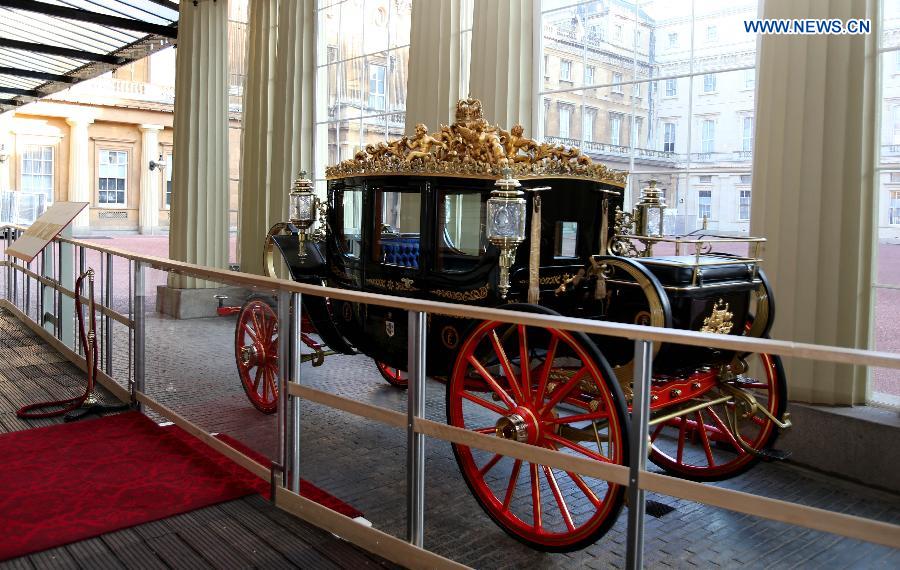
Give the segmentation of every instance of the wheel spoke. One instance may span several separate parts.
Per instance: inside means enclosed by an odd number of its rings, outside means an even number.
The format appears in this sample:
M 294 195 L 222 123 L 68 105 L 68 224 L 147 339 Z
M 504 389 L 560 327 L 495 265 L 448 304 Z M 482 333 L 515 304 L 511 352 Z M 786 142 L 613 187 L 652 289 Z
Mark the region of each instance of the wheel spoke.
M 583 366 L 569 379 L 563 387 L 559 388 L 553 393 L 551 397 L 540 410 L 540 415 L 544 414 L 558 404 L 580 381 L 588 372 L 588 366 Z
M 526 329 L 524 325 L 518 325 L 521 382 L 522 402 L 526 402 L 531 401 L 531 386 L 530 382 L 531 372 L 530 368 L 531 362 L 528 351 Z
M 548 466 L 542 466 L 546 478 L 557 503 L 560 512 L 569 531 L 574 531 L 575 527 L 573 523 L 572 518 L 567 505 L 561 493 L 555 477 Z
M 655 441 L 665 426 L 665 423 L 660 423 L 662 424 L 659 424 L 651 435 L 650 439 L 651 443 Z
M 601 455 L 580 445 L 551 433 L 548 433 L 543 436 L 547 439 L 557 443 L 588 457 L 602 462 L 611 463 L 611 460 Z
M 462 392 L 461 397 L 503 416 L 507 415 L 511 411 L 508 409 L 505 410 L 494 404 L 467 392 Z
M 701 411 L 699 409 L 695 412 L 697 420 L 697 430 L 699 431 L 701 440 L 708 463 L 709 467 L 714 467 L 715 463 L 712 454 L 710 442 L 705 428 L 706 428 Z
M 497 382 L 487 370 L 471 355 L 468 359 L 469 362 L 507 406 L 510 410 L 514 409 L 516 405 L 507 393 Z
M 513 496 L 522 464 L 522 460 L 516 459 L 510 477 L 505 497 L 503 503 L 503 510 L 507 511 Z
M 277 395 L 278 391 L 275 382 L 276 377 L 274 373 L 271 373 L 269 379 L 270 384 L 269 386 L 269 390 L 273 400 L 277 399 Z
M 677 451 L 677 462 L 682 463 L 683 459 L 683 455 L 685 443 L 686 432 L 687 424 L 686 420 L 682 417 L 679 426 L 678 446 Z
M 504 456 L 499 454 L 495 454 L 493 458 L 484 465 L 479 471 L 481 476 L 484 477 Z
M 604 411 L 599 411 L 597 412 L 593 412 L 568 416 L 550 417 L 544 419 L 545 422 L 551 424 L 568 424 L 583 421 L 593 421 L 608 418 L 609 414 Z
M 257 366 L 257 369 L 253 385 L 253 391 L 254 393 L 258 393 L 259 383 L 260 385 L 261 374 L 263 371 L 263 367 Z
M 512 390 L 517 401 L 524 402 L 523 396 L 516 379 L 516 375 L 495 331 L 492 332 L 490 339 L 495 353 L 498 358 L 507 380 L 508 384 Z
M 530 466 L 531 490 L 532 497 L 533 523 L 534 529 L 540 529 L 542 525 L 540 489 L 539 481 L 538 468 L 538 464 L 531 463 Z
M 556 334 L 552 334 L 552 338 L 548 347 L 544 364 L 541 370 L 539 384 L 535 396 L 534 403 L 536 405 L 543 401 L 547 385 L 558 345 L 559 339 Z
M 721 433 L 725 436 L 725 438 L 735 449 L 738 453 L 738 455 L 744 455 L 746 452 L 738 443 L 731 432 L 726 426 L 719 416 L 711 406 L 708 411 L 713 420 L 719 428 Z

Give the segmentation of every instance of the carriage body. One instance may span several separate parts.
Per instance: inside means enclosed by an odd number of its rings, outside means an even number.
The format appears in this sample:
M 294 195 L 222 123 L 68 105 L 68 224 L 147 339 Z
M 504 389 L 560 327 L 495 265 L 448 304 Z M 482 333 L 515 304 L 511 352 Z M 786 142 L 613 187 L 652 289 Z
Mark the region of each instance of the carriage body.
M 672 238 L 661 235 L 664 205 L 652 183 L 630 214 L 624 211 L 625 173 L 610 171 L 575 150 L 525 139 L 518 124 L 508 132 L 483 120 L 479 101 L 470 99 L 457 104 L 457 122 L 431 135 L 418 124 L 415 137 L 369 146 L 353 158 L 327 169 L 327 198 L 317 206 L 310 180 L 298 180 L 291 195 L 291 222 L 274 225 L 266 240 L 267 270 L 275 277 L 274 259 L 282 259 L 292 280 L 343 289 L 429 300 L 732 335 L 766 336 L 774 316 L 772 295 L 760 264 L 763 239 L 697 235 Z M 619 338 L 428 314 L 425 374 L 446 383 L 448 424 L 604 462 L 628 464 L 634 342 Z M 771 448 L 779 429 L 789 428 L 784 373 L 777 357 L 663 344 L 655 346 L 650 396 L 651 460 L 672 474 L 696 480 L 718 480 L 741 474 L 760 459 L 779 457 Z M 466 484 L 487 514 L 511 536 L 537 549 L 568 552 L 593 543 L 611 527 L 625 500 L 622 486 L 549 468 L 515 459 L 454 444 L 453 450 Z M 409 336 L 407 312 L 383 306 L 303 295 L 304 342 L 316 351 L 315 365 L 322 364 L 322 346 L 307 334 L 314 331 L 331 352 L 371 356 L 388 383 L 404 388 Z M 276 316 L 267 303 L 251 299 L 241 309 L 234 343 L 237 363 L 246 392 L 257 409 L 271 413 L 277 407 L 277 391 L 264 383 L 277 369 Z

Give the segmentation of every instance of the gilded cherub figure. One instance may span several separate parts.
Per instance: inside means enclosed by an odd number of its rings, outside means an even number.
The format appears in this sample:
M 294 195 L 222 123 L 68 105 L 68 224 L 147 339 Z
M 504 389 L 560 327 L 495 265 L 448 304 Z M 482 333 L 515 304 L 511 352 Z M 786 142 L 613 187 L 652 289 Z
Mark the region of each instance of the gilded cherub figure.
M 528 151 L 537 150 L 537 145 L 534 141 L 523 136 L 524 130 L 522 124 L 515 124 L 509 132 L 501 131 L 501 142 L 503 145 L 505 154 L 508 159 L 514 162 L 520 162 L 529 160 Z M 527 154 L 519 154 L 521 149 Z
M 496 129 L 492 128 L 483 117 L 473 122 L 471 128 L 460 125 L 457 125 L 457 129 L 465 141 L 469 146 L 476 159 L 484 162 L 498 164 L 505 164 L 506 160 L 505 153 Z
M 416 134 L 414 138 L 406 141 L 407 147 L 410 151 L 404 161 L 409 162 L 416 158 L 427 159 L 433 159 L 431 152 L 432 147 L 445 148 L 444 142 L 428 134 L 427 125 L 420 123 L 415 126 Z

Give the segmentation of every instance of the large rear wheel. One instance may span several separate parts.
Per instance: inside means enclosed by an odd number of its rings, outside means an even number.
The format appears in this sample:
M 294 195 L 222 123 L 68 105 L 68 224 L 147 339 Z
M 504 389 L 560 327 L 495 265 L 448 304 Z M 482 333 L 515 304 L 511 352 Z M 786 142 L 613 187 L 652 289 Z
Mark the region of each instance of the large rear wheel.
M 628 463 L 628 426 L 623 395 L 601 353 L 584 335 L 559 330 L 486 322 L 475 328 L 460 349 L 447 389 L 448 422 L 454 426 L 551 449 L 576 456 L 620 465 Z M 536 549 L 560 552 L 578 550 L 596 541 L 614 523 L 622 506 L 624 489 L 617 484 L 456 444 L 452 445 L 456 459 L 469 488 L 486 513 L 510 535 Z M 521 306 L 519 310 L 536 310 L 530 306 Z

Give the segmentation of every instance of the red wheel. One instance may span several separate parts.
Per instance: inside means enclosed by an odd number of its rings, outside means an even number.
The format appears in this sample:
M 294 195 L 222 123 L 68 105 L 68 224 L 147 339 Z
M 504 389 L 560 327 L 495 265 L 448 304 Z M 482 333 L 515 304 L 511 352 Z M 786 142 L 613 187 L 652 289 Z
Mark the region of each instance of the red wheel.
M 777 428 L 773 421 L 757 408 L 761 407 L 777 418 L 782 418 L 786 405 L 786 381 L 780 357 L 758 354 L 746 356 L 747 360 L 737 360 L 733 366 L 739 366 L 734 378 L 705 394 L 703 399 L 711 401 L 729 394 L 738 394 L 731 400 L 677 416 L 651 429 L 651 461 L 672 474 L 698 481 L 712 481 L 726 479 L 743 473 L 760 459 L 739 443 L 737 436 L 752 450 L 762 451 L 771 447 L 777 436 Z M 663 409 L 658 414 L 668 414 L 671 410 Z
M 278 400 L 278 327 L 277 316 L 270 304 L 258 298 L 249 300 L 241 309 L 238 319 L 235 338 L 235 355 L 238 369 L 243 387 L 251 403 L 263 413 L 271 414 L 277 410 Z
M 397 388 L 404 389 L 408 388 L 408 376 L 406 371 L 391 367 L 380 361 L 375 361 L 378 369 L 382 376 L 388 383 Z
M 602 355 L 583 334 L 485 321 L 473 331 L 461 348 L 447 388 L 448 421 L 451 425 L 615 464 L 627 464 L 628 449 L 626 413 L 622 393 Z M 510 535 L 536 549 L 560 552 L 577 550 L 596 541 L 615 521 L 622 505 L 624 489 L 618 485 L 537 464 L 454 444 L 455 457 L 469 488 L 487 514 Z

